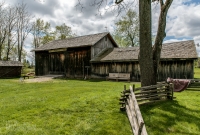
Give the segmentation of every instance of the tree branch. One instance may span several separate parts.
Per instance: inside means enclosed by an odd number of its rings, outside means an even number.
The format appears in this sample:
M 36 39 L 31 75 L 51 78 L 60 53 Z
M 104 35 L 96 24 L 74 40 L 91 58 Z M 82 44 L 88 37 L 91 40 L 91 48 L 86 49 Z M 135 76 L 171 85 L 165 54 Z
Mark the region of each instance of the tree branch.
M 119 4 L 124 0 L 121 0 L 117 1 L 119 0 L 115 0 L 115 4 Z

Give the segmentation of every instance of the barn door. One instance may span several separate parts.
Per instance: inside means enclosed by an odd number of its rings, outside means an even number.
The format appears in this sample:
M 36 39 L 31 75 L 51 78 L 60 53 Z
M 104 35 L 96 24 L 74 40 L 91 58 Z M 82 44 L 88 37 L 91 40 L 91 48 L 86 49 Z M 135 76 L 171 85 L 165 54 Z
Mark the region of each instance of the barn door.
M 35 70 L 36 74 L 37 75 L 43 75 L 48 74 L 48 54 L 38 53 L 36 55 L 36 70 L 35 68 L 36 72 Z
M 64 63 L 65 67 L 64 65 L 65 69 L 65 73 L 67 77 L 74 77 L 75 73 L 74 71 L 75 71 L 74 67 L 75 69 L 74 64 L 75 63 L 74 56 L 74 51 L 67 51 L 65 54 L 65 65 Z
M 65 58 L 64 53 L 59 53 L 56 52 L 48 54 L 50 55 L 49 58 L 49 64 L 50 62 L 49 70 L 50 74 L 63 74 L 64 72 L 64 60 Z

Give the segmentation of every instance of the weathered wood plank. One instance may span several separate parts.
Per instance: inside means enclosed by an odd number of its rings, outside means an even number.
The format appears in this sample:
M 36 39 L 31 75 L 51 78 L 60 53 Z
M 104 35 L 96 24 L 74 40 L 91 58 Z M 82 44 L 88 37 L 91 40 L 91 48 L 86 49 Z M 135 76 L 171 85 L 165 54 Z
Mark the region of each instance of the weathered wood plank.
M 149 90 L 153 89 L 151 90 L 158 88 L 160 88 L 170 85 L 166 83 L 167 84 L 160 84 L 148 86 L 141 87 L 139 88 L 135 88 L 135 90 L 142 90 L 140 91 Z
M 130 88 L 131 96 L 130 96 L 134 104 L 134 107 L 135 109 L 138 122 L 138 123 L 142 124 L 140 123 L 144 123 L 144 121 L 141 114 L 138 104 L 137 100 L 136 99 L 135 95 L 133 91 L 134 85 L 132 89 L 131 85 Z M 146 127 L 144 126 L 143 125 L 142 133 L 145 135 L 147 135 Z
M 134 124 L 132 120 L 133 119 L 131 113 L 131 112 L 128 105 L 127 104 L 125 105 L 127 114 L 131 127 L 133 133 L 135 134 L 135 132 L 136 132 L 134 128 Z
M 145 99 L 144 97 L 136 100 L 139 102 L 147 100 L 160 100 L 160 98 L 168 96 L 165 94 L 157 96 L 156 95 L 147 97 Z
M 127 100 L 127 102 L 130 109 L 130 112 L 132 116 L 132 119 L 129 120 L 132 120 L 134 125 L 133 126 L 132 128 L 134 128 L 134 134 L 136 134 L 139 129 L 138 126 L 139 128 L 139 124 L 137 122 L 137 116 L 136 115 L 134 106 L 132 100 L 131 101 L 128 97 Z
M 158 96 L 162 96 L 163 95 L 164 96 L 171 95 L 171 92 L 169 91 L 165 91 L 163 92 L 151 93 L 147 94 L 135 95 L 138 101 L 140 98 L 147 97 L 151 97 Z

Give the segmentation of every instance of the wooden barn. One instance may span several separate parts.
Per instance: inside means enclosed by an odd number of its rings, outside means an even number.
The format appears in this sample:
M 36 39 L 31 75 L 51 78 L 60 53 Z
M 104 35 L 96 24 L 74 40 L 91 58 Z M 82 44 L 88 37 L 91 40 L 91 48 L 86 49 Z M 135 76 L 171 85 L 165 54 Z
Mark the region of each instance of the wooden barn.
M 34 49 L 35 53 L 35 73 L 38 77 L 39 75 L 54 74 L 63 74 L 67 76 L 68 77 L 83 77 L 87 75 L 91 75 L 91 67 L 90 60 L 94 58 L 98 54 L 105 49 L 110 48 L 118 47 L 116 43 L 108 32 L 104 32 L 106 33 L 102 33 L 90 35 L 76 37 L 63 40 L 56 40 L 48 43 L 38 48 Z
M 198 57 L 193 39 L 189 41 L 186 41 L 170 43 L 163 44 L 162 50 L 161 53 L 161 59 L 158 71 L 158 81 L 162 81 L 166 80 L 167 77 L 183 79 L 193 79 L 194 77 L 194 62 Z M 93 76 L 96 77 L 104 77 L 108 75 L 108 73 L 130 73 L 131 75 L 131 79 L 134 81 L 140 81 L 140 69 L 138 60 L 139 48 L 140 47 L 130 47 L 126 48 L 109 48 L 100 53 L 99 55 L 91 60 L 91 70 Z
M 6 78 L 19 77 L 21 76 L 21 72 L 23 65 L 21 62 L 17 61 L 0 61 L 0 78 Z
M 135 47 L 119 48 L 116 43 L 108 32 L 96 34 L 83 36 L 71 38 L 63 40 L 56 40 L 48 43 L 38 48 L 34 49 L 35 53 L 35 58 L 36 62 L 35 71 L 36 75 L 57 74 L 62 74 L 68 77 L 83 77 L 88 75 L 94 78 L 100 77 L 102 78 L 106 77 L 110 73 L 131 73 L 131 80 L 136 81 L 140 81 L 140 69 L 138 59 L 139 47 Z M 163 44 L 161 55 L 161 60 L 158 71 L 158 80 L 161 81 L 165 80 L 167 77 L 176 78 L 185 78 L 192 79 L 194 76 L 194 60 L 198 58 L 194 42 L 195 41 L 191 40 L 187 41 L 178 42 Z

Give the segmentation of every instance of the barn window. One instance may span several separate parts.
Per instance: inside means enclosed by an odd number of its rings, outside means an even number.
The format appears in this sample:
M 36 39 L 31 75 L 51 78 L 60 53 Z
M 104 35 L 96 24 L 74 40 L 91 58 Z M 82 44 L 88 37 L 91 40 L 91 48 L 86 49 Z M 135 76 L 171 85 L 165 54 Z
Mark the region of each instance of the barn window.
M 107 37 L 105 37 L 105 41 L 107 41 Z

